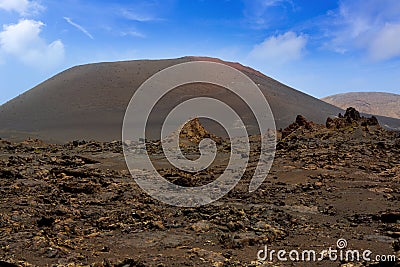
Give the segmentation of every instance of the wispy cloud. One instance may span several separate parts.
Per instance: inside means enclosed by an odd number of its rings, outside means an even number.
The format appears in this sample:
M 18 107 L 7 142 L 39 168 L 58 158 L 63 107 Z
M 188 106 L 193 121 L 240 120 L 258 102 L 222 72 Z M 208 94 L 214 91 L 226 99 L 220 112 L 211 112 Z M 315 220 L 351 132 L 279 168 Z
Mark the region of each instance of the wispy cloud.
M 384 60 L 400 56 L 400 24 L 393 24 L 387 23 L 376 35 L 370 44 L 369 48 L 369 52 L 372 59 L 379 60 Z
M 17 12 L 21 16 L 35 15 L 44 10 L 45 8 L 36 1 L 22 0 L 0 0 L 0 8 L 9 12 Z
M 369 0 L 342 0 L 337 10 L 330 12 L 325 22 L 325 32 L 327 40 L 324 46 L 334 51 L 341 53 L 358 50 L 364 51 L 372 60 L 385 60 L 396 57 L 400 57 L 400 17 L 397 15 L 400 14 L 400 2 L 396 0 L 383 0 L 379 1 Z
M 141 12 L 129 9 L 121 9 L 121 16 L 129 20 L 140 22 L 144 22 L 157 21 L 162 19 L 158 18 L 151 14 L 147 12 L 141 11 Z
M 64 17 L 64 18 L 68 23 L 82 32 L 91 39 L 95 39 L 94 38 L 85 28 L 78 24 L 74 22 L 68 17 Z
M 137 31 L 133 30 L 129 31 L 127 31 L 121 32 L 121 36 L 129 36 L 141 38 L 145 38 L 147 37 L 143 34 Z
M 293 0 L 254 0 L 254 2 L 258 3 L 259 6 L 263 8 L 266 8 L 276 6 L 280 6 L 289 4 L 292 8 L 293 9 L 295 9 L 295 6 Z
M 256 28 L 267 28 L 271 26 L 275 20 L 280 20 L 284 19 L 287 15 L 288 11 L 295 11 L 296 7 L 292 0 L 256 0 L 248 1 L 244 0 L 245 9 L 244 10 L 244 16 L 247 23 Z

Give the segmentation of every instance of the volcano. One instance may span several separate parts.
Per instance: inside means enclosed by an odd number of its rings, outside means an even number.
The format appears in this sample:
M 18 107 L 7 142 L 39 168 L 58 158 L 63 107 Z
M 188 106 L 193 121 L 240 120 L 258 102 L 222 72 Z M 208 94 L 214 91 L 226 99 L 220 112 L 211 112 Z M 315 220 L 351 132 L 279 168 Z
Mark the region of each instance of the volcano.
M 123 119 L 128 103 L 139 86 L 147 79 L 162 69 L 181 63 L 195 61 L 212 61 L 228 65 L 241 71 L 257 84 L 268 101 L 274 115 L 277 128 L 285 128 L 300 114 L 317 123 L 325 123 L 327 117 L 337 116 L 343 110 L 285 85 L 253 69 L 234 62 L 226 62 L 216 58 L 200 57 L 184 57 L 176 59 L 156 60 L 141 60 L 90 64 L 73 67 L 58 74 L 8 102 L 0 106 L 0 138 L 21 139 L 32 137 L 54 142 L 65 142 L 79 139 L 105 141 L 120 140 Z M 176 93 L 167 96 L 159 104 L 158 111 L 169 110 L 186 99 L 199 95 L 225 99 L 235 109 L 239 109 L 246 114 L 247 110 L 241 106 L 237 100 L 227 95 L 223 88 L 209 84 L 190 84 L 176 89 Z M 396 128 L 400 127 L 400 120 L 382 117 L 377 117 L 381 124 Z M 156 115 L 152 117 L 157 126 L 163 118 Z M 152 130 L 153 124 L 148 122 L 150 133 L 157 133 L 156 129 Z M 203 123 L 206 128 L 208 123 Z

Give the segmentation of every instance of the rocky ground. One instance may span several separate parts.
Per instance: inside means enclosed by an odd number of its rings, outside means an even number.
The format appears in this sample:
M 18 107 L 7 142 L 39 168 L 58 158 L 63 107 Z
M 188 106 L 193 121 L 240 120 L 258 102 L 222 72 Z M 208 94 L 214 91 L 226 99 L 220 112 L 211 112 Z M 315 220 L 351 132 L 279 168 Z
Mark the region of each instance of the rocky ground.
M 279 133 L 276 155 L 270 174 L 260 188 L 253 193 L 248 193 L 248 182 L 256 163 L 258 147 L 254 143 L 250 166 L 242 181 L 227 195 L 218 201 L 199 208 L 179 208 L 166 205 L 151 198 L 138 187 L 126 168 L 120 142 L 109 143 L 77 141 L 62 145 L 48 144 L 36 140 L 14 143 L 0 139 L 0 266 L 50 266 L 54 265 L 75 266 L 87 265 L 98 266 L 365 266 L 395 266 L 400 262 L 375 262 L 343 260 L 330 261 L 325 253 L 322 262 L 280 261 L 274 255 L 273 259 L 257 260 L 257 253 L 267 245 L 269 250 L 314 250 L 318 252 L 336 247 L 338 238 L 347 239 L 347 249 L 372 250 L 371 260 L 377 255 L 394 255 L 400 260 L 400 134 L 382 129 L 374 119 L 361 118 L 356 111 L 349 110 L 344 116 L 327 121 L 327 125 L 316 125 L 300 115 L 293 124 Z M 215 179 L 224 170 L 220 165 L 192 177 L 172 168 L 163 168 L 159 171 L 176 184 L 191 186 Z M 221 141 L 221 159 L 229 147 L 228 141 Z M 150 153 L 160 153 L 158 143 L 150 143 Z

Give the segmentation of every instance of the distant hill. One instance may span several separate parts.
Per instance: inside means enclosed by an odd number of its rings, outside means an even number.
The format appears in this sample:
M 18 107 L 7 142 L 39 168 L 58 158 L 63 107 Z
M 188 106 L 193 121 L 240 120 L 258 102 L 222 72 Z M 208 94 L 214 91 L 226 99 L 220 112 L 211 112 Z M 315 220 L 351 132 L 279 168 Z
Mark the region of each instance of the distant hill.
M 163 69 L 179 63 L 202 60 L 213 61 L 229 65 L 240 70 L 251 78 L 261 89 L 268 101 L 275 117 L 277 128 L 285 128 L 300 114 L 317 123 L 324 123 L 327 117 L 334 116 L 343 111 L 339 108 L 289 87 L 257 71 L 238 63 L 226 62 L 214 58 L 200 57 L 182 57 L 184 58 L 161 60 L 142 60 L 91 64 L 73 67 L 54 76 L 21 95 L 0 106 L 0 137 L 18 139 L 29 137 L 37 137 L 44 140 L 62 142 L 79 139 L 93 139 L 101 141 L 120 140 L 123 119 L 127 105 L 135 91 L 144 81 L 157 72 Z M 175 94 L 168 95 L 160 104 L 160 111 L 168 110 L 192 96 L 209 96 L 221 99 L 240 109 L 240 103 L 221 88 L 208 84 L 190 84 L 176 90 Z M 149 123 L 149 132 L 155 135 L 150 137 L 156 138 L 157 129 L 151 128 L 164 119 L 156 114 L 153 119 L 158 123 Z M 381 118 L 390 127 L 400 127 L 400 120 Z
M 344 109 L 351 106 L 355 108 L 361 112 L 366 113 L 400 119 L 400 95 L 391 93 L 373 92 L 353 92 L 351 93 L 347 93 L 334 95 L 323 98 L 321 100 L 336 106 Z

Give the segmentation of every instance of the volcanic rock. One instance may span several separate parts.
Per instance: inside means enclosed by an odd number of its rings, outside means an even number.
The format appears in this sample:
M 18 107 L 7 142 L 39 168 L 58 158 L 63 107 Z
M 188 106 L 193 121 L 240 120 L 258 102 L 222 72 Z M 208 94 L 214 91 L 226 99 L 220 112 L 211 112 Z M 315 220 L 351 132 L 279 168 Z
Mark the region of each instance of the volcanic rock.
M 345 113 L 344 115 L 344 119 L 345 117 L 347 121 L 350 122 L 354 120 L 355 121 L 359 121 L 361 118 L 360 114 L 355 108 L 351 107 L 350 107 L 348 108 L 347 108 Z
M 218 144 L 222 144 L 222 138 L 218 137 L 206 130 L 200 122 L 198 118 L 194 118 L 185 124 L 182 128 L 179 135 L 180 140 L 186 140 L 190 142 L 198 144 L 201 140 L 205 138 L 209 138 L 213 140 Z
M 229 193 L 218 200 L 202 207 L 182 208 L 168 205 L 151 197 L 137 185 L 125 164 L 121 142 L 78 141 L 62 145 L 34 142 L 18 143 L 0 140 L 0 264 L 12 266 L 238 266 L 262 266 L 263 262 L 255 264 L 258 251 L 267 245 L 269 249 L 317 249 L 335 247 L 338 238 L 345 238 L 352 249 L 373 248 L 375 253 L 382 255 L 399 254 L 400 158 L 399 134 L 373 126 L 361 126 L 363 119 L 355 121 L 356 113 L 348 112 L 353 123 L 347 128 L 355 128 L 363 134 L 364 138 L 353 138 L 353 132 L 335 128 L 330 129 L 298 117 L 286 137 L 278 139 L 279 144 L 270 173 L 256 191 L 250 193 L 247 186 L 259 161 L 250 160 L 242 179 Z M 218 155 L 213 166 L 197 173 L 178 171 L 161 158 L 162 147 L 154 145 L 149 153 L 157 156 L 156 164 L 161 165 L 159 174 L 175 183 L 181 181 L 182 186 L 201 186 L 214 180 L 225 171 L 223 161 L 229 153 Z M 194 121 L 181 137 L 196 142 L 210 134 Z M 260 156 L 260 148 L 255 137 L 251 141 L 251 155 Z M 332 263 L 323 261 L 315 264 L 308 262 L 307 267 Z M 332 121 L 348 123 L 343 116 Z M 133 170 L 134 175 L 143 175 L 143 170 Z M 375 266 L 365 262 L 359 263 L 365 266 Z M 342 262 L 336 261 L 332 265 L 339 266 Z M 189 151 L 184 146 L 183 153 Z
M 295 122 L 291 124 L 286 128 L 282 131 L 282 138 L 284 138 L 286 137 L 297 130 L 300 129 L 312 130 L 316 125 L 314 122 L 308 121 L 305 117 L 301 115 L 297 115 Z
M 368 118 L 361 116 L 359 112 L 354 108 L 352 107 L 348 107 L 345 112 L 344 116 L 340 113 L 339 112 L 338 118 L 327 118 L 326 125 L 327 129 L 343 129 L 347 127 L 354 126 L 352 127 L 365 126 L 380 126 L 378 121 L 376 117 L 372 116 Z
M 162 141 L 165 142 L 173 142 L 179 134 L 179 142 L 181 147 L 197 145 L 201 142 L 200 141 L 206 138 L 209 138 L 214 141 L 217 145 L 221 145 L 223 140 L 215 135 L 206 130 L 200 122 L 198 118 L 194 118 L 183 125 L 179 132 L 179 129 L 172 133 Z

